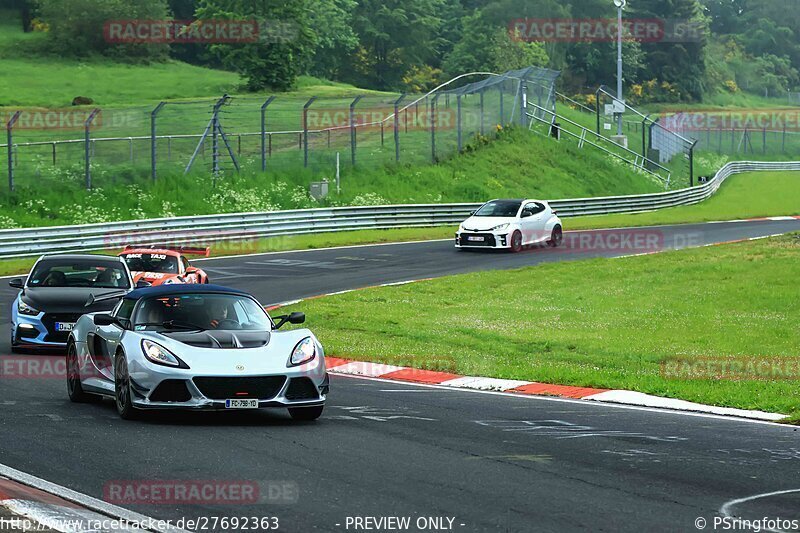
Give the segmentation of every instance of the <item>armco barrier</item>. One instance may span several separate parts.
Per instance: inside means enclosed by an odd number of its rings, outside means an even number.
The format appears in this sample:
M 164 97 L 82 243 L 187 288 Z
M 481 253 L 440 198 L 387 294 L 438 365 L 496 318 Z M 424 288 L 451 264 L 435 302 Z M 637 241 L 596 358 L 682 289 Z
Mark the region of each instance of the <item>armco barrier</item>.
M 119 248 L 131 244 L 143 245 L 157 243 L 206 245 L 226 241 L 242 241 L 256 238 L 363 229 L 383 229 L 405 227 L 423 227 L 458 224 L 480 205 L 476 203 L 409 205 L 352 207 L 182 217 L 71 226 L 0 230 L 0 258 L 32 256 L 53 252 L 86 251 Z M 726 165 L 708 182 L 695 187 L 668 192 L 642 195 L 556 200 L 550 202 L 562 217 L 615 213 L 629 213 L 697 203 L 713 195 L 729 176 L 742 172 L 791 170 L 800 172 L 800 162 L 734 162 Z

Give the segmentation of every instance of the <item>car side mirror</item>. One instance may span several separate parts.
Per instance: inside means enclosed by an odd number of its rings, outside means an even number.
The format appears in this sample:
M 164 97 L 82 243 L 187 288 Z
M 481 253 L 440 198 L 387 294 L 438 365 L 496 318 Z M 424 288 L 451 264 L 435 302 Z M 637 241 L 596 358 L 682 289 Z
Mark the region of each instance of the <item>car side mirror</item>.
M 140 278 L 140 280 L 136 282 L 136 287 L 139 288 L 144 288 L 152 286 L 152 283 L 149 282 L 145 280 L 141 280 Z
M 527 218 L 531 216 L 531 213 L 526 211 L 523 211 L 520 216 L 520 218 Z
M 188 267 L 185 269 L 185 273 L 188 274 L 192 274 L 197 273 L 199 269 L 195 267 Z
M 276 317 L 277 323 L 274 329 L 279 329 L 287 323 L 296 324 L 302 324 L 305 322 L 306 318 L 305 314 L 301 312 L 293 312 L 292 314 Z
M 117 325 L 121 327 L 119 320 L 115 317 L 109 314 L 98 314 L 94 316 L 94 321 L 95 325 L 100 326 L 106 326 Z
M 22 279 L 16 278 L 9 281 L 9 286 L 13 288 L 19 289 L 23 289 L 24 287 L 24 283 Z

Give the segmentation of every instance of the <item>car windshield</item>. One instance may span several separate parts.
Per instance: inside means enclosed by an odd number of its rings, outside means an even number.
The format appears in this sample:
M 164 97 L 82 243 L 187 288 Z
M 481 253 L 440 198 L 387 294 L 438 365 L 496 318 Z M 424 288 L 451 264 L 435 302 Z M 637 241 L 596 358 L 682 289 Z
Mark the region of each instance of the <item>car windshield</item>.
M 178 273 L 179 269 L 179 262 L 176 256 L 159 253 L 130 253 L 122 255 L 128 265 L 130 270 L 134 272 L 174 273 Z
M 71 259 L 49 259 L 38 263 L 28 281 L 28 287 L 80 287 L 103 288 L 121 288 L 126 289 L 130 288 L 129 277 L 122 264 L 110 261 L 94 262 L 81 259 L 77 260 Z
M 268 331 L 272 329 L 272 324 L 265 310 L 253 299 L 245 295 L 192 293 L 187 294 L 159 296 L 143 300 L 138 307 L 134 320 L 134 329 L 138 331 L 160 331 L 172 329 Z
M 478 217 L 516 217 L 522 202 L 520 201 L 513 201 L 499 200 L 489 202 L 483 205 L 474 215 Z

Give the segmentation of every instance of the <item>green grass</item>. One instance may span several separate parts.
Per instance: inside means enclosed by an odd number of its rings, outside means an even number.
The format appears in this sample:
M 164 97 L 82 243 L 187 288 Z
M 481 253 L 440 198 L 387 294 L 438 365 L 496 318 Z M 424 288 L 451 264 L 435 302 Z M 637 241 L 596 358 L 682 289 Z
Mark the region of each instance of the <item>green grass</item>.
M 450 277 L 410 285 L 366 290 L 309 301 L 287 309 L 307 312 L 309 324 L 332 356 L 451 371 L 463 374 L 604 388 L 620 388 L 715 405 L 800 414 L 800 391 L 795 380 L 749 381 L 676 379 L 662 374 L 662 362 L 677 357 L 694 362 L 704 358 L 796 359 L 800 338 L 800 288 L 795 281 L 800 275 L 800 237 L 795 235 L 754 242 L 621 259 L 602 259 L 551 264 L 505 272 L 486 272 Z
M 15 224 L 22 227 L 158 217 L 166 215 L 188 215 L 340 205 L 368 205 L 393 203 L 479 202 L 495 197 L 527 197 L 560 198 L 655 192 L 664 189 L 647 177 L 636 173 L 627 166 L 595 152 L 547 141 L 524 131 L 506 130 L 496 141 L 478 143 L 464 154 L 436 164 L 401 165 L 383 164 L 346 167 L 342 177 L 342 194 L 317 203 L 309 199 L 305 191 L 313 176 L 312 170 L 291 169 L 263 174 L 251 167 L 240 174 L 214 181 L 210 176 L 176 173 L 163 176 L 155 183 L 138 178 L 134 170 L 112 171 L 99 168 L 95 170 L 95 191 L 88 192 L 82 188 L 83 175 L 79 166 L 67 172 L 44 168 L 39 176 L 17 179 L 18 189 L 15 193 L 0 192 L 0 224 Z
M 578 229 L 675 224 L 789 215 L 800 215 L 800 172 L 756 172 L 733 176 L 726 181 L 716 195 L 699 204 L 665 209 L 643 213 L 570 218 L 565 223 L 569 229 Z

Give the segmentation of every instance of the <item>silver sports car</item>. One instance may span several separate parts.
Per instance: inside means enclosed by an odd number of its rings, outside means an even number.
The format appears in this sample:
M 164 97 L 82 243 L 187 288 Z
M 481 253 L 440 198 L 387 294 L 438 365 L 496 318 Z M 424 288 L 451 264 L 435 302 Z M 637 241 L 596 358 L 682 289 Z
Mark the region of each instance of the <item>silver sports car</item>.
M 73 402 L 84 402 L 103 397 L 114 398 L 120 417 L 129 419 L 148 409 L 183 409 L 230 410 L 286 407 L 293 419 L 312 420 L 321 416 L 329 386 L 322 346 L 309 329 L 279 330 L 285 323 L 300 324 L 306 320 L 302 312 L 272 319 L 254 297 L 238 290 L 212 285 L 165 285 L 134 290 L 125 295 L 110 314 L 95 313 L 83 315 L 77 322 L 68 339 L 67 354 L 68 394 Z

